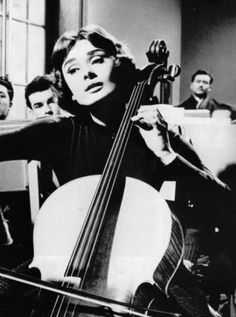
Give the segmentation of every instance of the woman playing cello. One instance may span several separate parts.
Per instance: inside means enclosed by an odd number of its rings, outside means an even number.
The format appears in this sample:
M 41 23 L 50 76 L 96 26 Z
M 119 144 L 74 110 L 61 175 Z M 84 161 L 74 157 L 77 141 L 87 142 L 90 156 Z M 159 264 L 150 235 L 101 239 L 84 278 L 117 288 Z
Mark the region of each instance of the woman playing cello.
M 32 159 L 47 162 L 54 170 L 61 185 L 78 178 L 90 175 L 101 174 L 119 124 L 123 116 L 129 96 L 139 73 L 126 47 L 103 29 L 92 25 L 81 29 L 78 33 L 66 33 L 60 37 L 55 46 L 53 53 L 53 65 L 55 69 L 61 76 L 62 105 L 74 114 L 70 117 L 53 117 L 41 119 L 27 125 L 16 131 L 0 134 L 0 160 L 23 159 Z M 211 175 L 199 162 L 192 148 L 177 135 L 168 130 L 156 107 L 157 106 L 141 106 L 131 119 L 134 125 L 129 142 L 127 153 L 124 158 L 122 173 L 142 181 L 159 190 L 165 180 L 177 180 L 181 178 L 184 183 L 190 187 L 194 184 L 211 192 L 222 192 L 227 191 L 226 187 Z M 172 300 L 186 316 L 192 316 L 205 317 L 210 315 L 204 295 L 194 282 L 185 267 L 180 265 L 169 286 L 169 295 Z

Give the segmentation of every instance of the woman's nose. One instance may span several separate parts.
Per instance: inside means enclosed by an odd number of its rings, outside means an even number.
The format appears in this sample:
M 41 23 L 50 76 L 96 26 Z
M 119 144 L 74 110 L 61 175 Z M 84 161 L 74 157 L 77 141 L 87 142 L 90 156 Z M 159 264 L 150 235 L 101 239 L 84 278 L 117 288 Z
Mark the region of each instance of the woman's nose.
M 96 74 L 90 69 L 88 69 L 84 74 L 84 79 L 92 79 L 96 77 Z

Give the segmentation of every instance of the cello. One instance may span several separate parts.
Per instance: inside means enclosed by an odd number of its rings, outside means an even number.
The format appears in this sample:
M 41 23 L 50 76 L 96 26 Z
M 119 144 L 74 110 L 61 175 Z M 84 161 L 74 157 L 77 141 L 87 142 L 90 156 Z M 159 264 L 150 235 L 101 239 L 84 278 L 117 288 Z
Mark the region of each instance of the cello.
M 38 216 L 34 230 L 34 258 L 31 266 L 40 269 L 42 280 L 62 281 L 62 285 L 74 289 L 89 291 L 87 292 L 131 304 L 136 301 L 138 291 L 144 282 L 153 283 L 168 295 L 168 286 L 182 260 L 183 252 L 183 236 L 181 227 L 178 221 L 170 211 L 168 205 L 156 190 L 145 182 L 122 175 L 122 163 L 134 123 L 130 121 L 145 98 L 153 89 L 160 78 L 167 72 L 166 65 L 159 61 L 166 52 L 161 40 L 161 47 L 152 54 L 156 57 L 156 62 L 148 66 L 143 73 L 145 77 L 137 82 L 133 90 L 127 107 L 114 141 L 102 175 L 88 176 L 74 180 L 64 185 L 54 192 L 44 204 Z M 58 295 L 49 316 L 76 316 L 81 314 L 79 303 L 70 297 Z

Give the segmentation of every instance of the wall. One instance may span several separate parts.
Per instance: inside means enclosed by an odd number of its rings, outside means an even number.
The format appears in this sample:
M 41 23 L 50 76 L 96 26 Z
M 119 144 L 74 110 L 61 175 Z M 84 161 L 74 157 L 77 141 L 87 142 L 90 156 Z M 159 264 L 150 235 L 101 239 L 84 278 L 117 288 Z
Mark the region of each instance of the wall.
M 180 64 L 181 16 L 181 0 L 90 0 L 85 0 L 83 3 L 83 15 L 83 24 L 91 23 L 100 25 L 116 36 L 118 39 L 127 44 L 135 58 L 138 66 L 141 68 L 147 65 L 148 61 L 145 54 L 151 43 L 154 39 L 164 39 L 170 52 L 169 64 Z M 60 31 L 64 31 L 65 27 L 75 28 L 79 26 L 80 22 L 78 21 L 79 17 L 78 10 L 79 5 L 81 5 L 81 1 L 77 1 L 77 8 L 74 7 L 75 14 L 71 16 L 72 10 L 72 6 L 69 8 L 65 5 L 63 0 L 61 0 L 62 5 L 61 7 L 62 11 L 61 16 Z M 179 100 L 179 81 L 177 78 L 173 88 L 173 100 Z
M 235 87 L 236 81 L 236 65 L 235 61 L 236 43 L 236 0 L 189 0 L 182 2 L 182 54 L 181 65 L 183 69 L 181 79 L 181 91 L 180 96 L 182 101 L 190 95 L 189 84 L 192 73 L 199 68 L 206 69 L 211 72 L 214 78 L 213 88 L 211 93 L 214 98 L 225 103 L 236 105 L 236 91 Z
M 84 0 L 59 0 L 59 13 L 60 11 L 59 20 L 59 34 L 61 34 L 69 30 L 77 30 L 80 26 L 81 21 L 81 17 L 82 11 L 81 13 L 81 8 L 83 1 Z

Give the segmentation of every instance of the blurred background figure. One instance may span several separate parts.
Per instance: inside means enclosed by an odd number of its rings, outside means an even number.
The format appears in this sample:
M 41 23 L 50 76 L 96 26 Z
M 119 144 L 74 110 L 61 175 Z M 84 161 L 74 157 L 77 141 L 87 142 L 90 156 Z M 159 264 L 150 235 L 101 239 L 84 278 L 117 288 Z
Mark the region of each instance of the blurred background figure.
M 62 115 L 66 113 L 60 108 L 58 104 L 59 100 L 59 94 L 55 87 L 55 78 L 53 74 L 45 74 L 47 75 L 37 76 L 26 86 L 25 91 L 25 98 L 27 106 L 29 110 L 29 118 L 32 119 L 42 118 L 43 117 L 53 115 Z M 56 177 L 53 171 L 49 165 L 37 162 L 38 176 L 39 193 L 40 201 L 40 206 L 44 202 L 49 195 L 58 187 L 58 182 Z
M 15 241 L 14 245 L 21 244 L 21 230 L 18 230 L 16 223 L 20 224 L 21 222 L 25 220 L 24 216 L 24 212 L 22 210 L 26 211 L 28 207 L 28 202 L 23 193 L 14 191 L 2 191 L 0 194 L 0 247 L 2 258 L 4 258 L 4 251 L 1 247 L 12 245 Z M 14 115 L 11 113 L 11 109 L 13 102 L 14 93 L 14 89 L 12 84 L 9 80 L 7 76 L 0 76 L 0 122 L 7 120 L 15 119 Z M 19 220 L 19 216 L 22 220 Z
M 190 88 L 191 92 L 191 96 L 186 100 L 177 106 L 182 107 L 187 110 L 195 109 L 202 110 L 209 110 L 211 116 L 214 116 L 213 112 L 220 110 L 224 110 L 224 117 L 227 116 L 233 119 L 236 115 L 233 111 L 231 106 L 220 102 L 210 97 L 210 93 L 212 90 L 213 77 L 210 73 L 204 70 L 199 69 L 192 75 L 191 80 Z
M 10 111 L 12 104 L 14 93 L 13 87 L 11 83 L 8 79 L 7 76 L 0 76 L 0 120 L 5 120 L 10 119 Z
M 12 102 L 14 94 L 13 86 L 12 85 L 8 78 L 4 76 L 0 76 L 0 120 L 7 120 L 9 115 L 10 109 L 12 105 Z M 0 244 L 3 245 L 9 245 L 13 243 L 13 240 L 9 230 L 8 221 L 5 217 L 5 215 L 10 208 L 5 202 L 4 199 L 0 204 Z
M 29 110 L 29 118 L 37 118 L 50 115 L 57 115 L 61 114 L 61 110 L 58 104 L 58 93 L 54 86 L 55 82 L 55 78 L 51 75 L 44 75 L 42 76 L 37 76 L 26 86 L 25 93 L 25 97 L 27 106 Z

